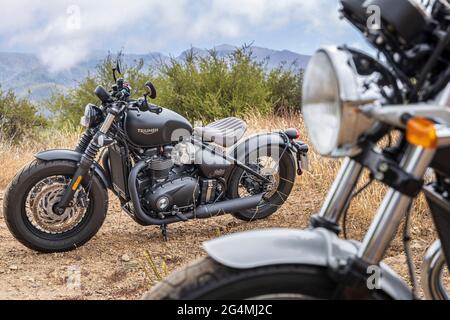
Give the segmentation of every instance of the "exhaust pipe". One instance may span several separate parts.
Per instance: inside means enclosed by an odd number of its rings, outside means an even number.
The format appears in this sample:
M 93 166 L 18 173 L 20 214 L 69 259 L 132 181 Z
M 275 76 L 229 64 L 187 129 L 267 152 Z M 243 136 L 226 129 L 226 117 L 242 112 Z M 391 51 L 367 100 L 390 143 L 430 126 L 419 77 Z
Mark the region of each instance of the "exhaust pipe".
M 185 216 L 188 220 L 197 219 L 204 219 L 221 215 L 237 213 L 241 211 L 252 209 L 258 207 L 262 200 L 263 194 L 248 197 L 230 200 L 208 205 L 199 206 L 191 212 L 185 214 Z M 137 177 L 139 173 L 146 165 L 145 161 L 141 161 L 132 169 L 128 183 L 131 199 L 134 209 L 134 213 L 138 222 L 144 226 L 153 225 L 167 225 L 184 221 L 178 217 L 172 217 L 165 219 L 155 219 L 146 214 L 143 209 L 140 202 L 136 184 Z
M 211 218 L 212 217 L 227 214 L 237 213 L 237 212 L 255 208 L 259 205 L 262 200 L 263 194 L 249 197 L 236 199 L 225 201 L 215 204 L 201 206 L 197 208 L 194 212 L 194 218 L 201 219 Z

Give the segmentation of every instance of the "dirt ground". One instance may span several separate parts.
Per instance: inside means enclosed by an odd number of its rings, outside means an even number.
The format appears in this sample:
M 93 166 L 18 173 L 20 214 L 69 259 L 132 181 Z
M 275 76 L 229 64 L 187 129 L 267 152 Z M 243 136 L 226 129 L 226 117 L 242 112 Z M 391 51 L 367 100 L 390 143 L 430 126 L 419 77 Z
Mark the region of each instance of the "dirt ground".
M 245 223 L 228 216 L 173 225 L 169 227 L 169 242 L 163 242 L 159 227 L 140 227 L 121 210 L 116 201 L 111 201 L 109 213 L 102 228 L 95 238 L 82 248 L 69 253 L 44 255 L 36 253 L 24 247 L 11 236 L 7 228 L 2 214 L 0 214 L 0 299 L 138 299 L 147 290 L 158 281 L 158 275 L 163 275 L 203 255 L 202 242 L 222 235 L 246 230 L 273 227 L 306 227 L 308 214 L 313 211 L 315 204 L 308 200 L 301 200 L 304 196 L 297 187 L 290 199 L 300 199 L 300 206 L 291 202 L 287 204 L 272 218 L 263 222 Z M 80 272 L 81 286 L 73 285 L 70 278 L 74 271 Z M 146 250 L 152 258 L 144 258 Z M 156 271 L 151 268 L 153 263 Z M 4 198 L 0 192 L 0 199 Z
M 307 226 L 310 215 L 318 210 L 323 199 L 323 195 L 302 191 L 302 180 L 300 177 L 289 200 L 278 213 L 268 220 L 249 224 L 237 220 L 230 216 L 221 217 L 208 220 L 196 221 L 170 226 L 169 242 L 164 242 L 157 227 L 144 228 L 133 222 L 125 213 L 121 212 L 116 201 L 112 201 L 109 214 L 103 227 L 95 238 L 83 247 L 70 253 L 45 255 L 32 252 L 17 242 L 10 234 L 5 224 L 2 213 L 0 217 L 0 299 L 137 299 L 157 282 L 159 277 L 203 255 L 202 242 L 218 236 L 245 230 L 275 227 L 302 228 Z M 401 250 L 394 248 L 386 261 L 406 278 L 407 270 Z M 413 241 L 413 249 L 419 259 L 429 244 L 423 240 Z M 80 285 L 72 280 L 75 273 L 75 279 L 80 279 Z M 350 230 L 356 228 L 350 219 Z M 152 259 L 144 258 L 146 250 Z

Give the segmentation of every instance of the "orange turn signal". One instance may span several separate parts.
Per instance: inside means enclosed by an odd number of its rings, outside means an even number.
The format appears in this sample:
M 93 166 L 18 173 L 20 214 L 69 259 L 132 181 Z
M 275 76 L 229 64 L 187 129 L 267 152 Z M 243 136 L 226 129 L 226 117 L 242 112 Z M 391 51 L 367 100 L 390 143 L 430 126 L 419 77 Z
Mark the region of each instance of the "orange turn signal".
M 83 178 L 82 176 L 79 176 L 73 185 L 72 188 L 73 191 L 76 191 L 81 183 L 81 182 Z
M 406 137 L 408 142 L 413 145 L 420 146 L 427 149 L 436 149 L 438 144 L 438 140 L 435 125 L 433 122 L 425 118 L 419 117 L 410 119 L 407 124 Z

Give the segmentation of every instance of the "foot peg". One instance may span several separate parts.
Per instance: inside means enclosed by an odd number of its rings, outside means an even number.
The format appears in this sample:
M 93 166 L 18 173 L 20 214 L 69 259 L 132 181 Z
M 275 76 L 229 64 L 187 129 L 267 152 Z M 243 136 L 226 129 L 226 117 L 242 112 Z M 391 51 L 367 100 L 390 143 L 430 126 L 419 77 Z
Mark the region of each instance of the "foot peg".
M 184 222 L 190 221 L 189 220 L 185 215 L 180 212 L 179 212 L 175 214 L 177 215 L 176 216 L 181 220 Z

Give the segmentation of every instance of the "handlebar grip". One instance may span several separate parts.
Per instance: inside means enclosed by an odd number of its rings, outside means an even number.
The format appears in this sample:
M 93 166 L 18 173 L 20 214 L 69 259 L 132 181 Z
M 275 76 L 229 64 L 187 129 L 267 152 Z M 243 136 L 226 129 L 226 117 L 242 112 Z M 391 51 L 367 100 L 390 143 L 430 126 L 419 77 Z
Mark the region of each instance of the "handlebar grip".
M 108 93 L 104 87 L 100 86 L 98 86 L 95 90 L 94 92 L 97 97 L 105 104 L 111 101 L 112 99 L 109 93 Z

